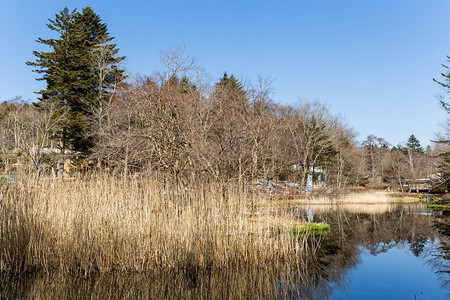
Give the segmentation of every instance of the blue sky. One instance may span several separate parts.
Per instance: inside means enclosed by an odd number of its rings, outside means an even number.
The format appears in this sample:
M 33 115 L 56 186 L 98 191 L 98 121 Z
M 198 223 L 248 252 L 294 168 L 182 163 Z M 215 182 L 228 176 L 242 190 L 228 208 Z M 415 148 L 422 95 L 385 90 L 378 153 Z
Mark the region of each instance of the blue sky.
M 70 9 L 91 6 L 103 19 L 120 50 L 120 54 L 127 57 L 125 64 L 128 73 L 149 75 L 160 66 L 159 51 L 187 44 L 203 66 L 213 78 L 220 78 L 225 70 L 246 81 L 255 80 L 258 74 L 273 78 L 273 100 L 285 104 L 294 104 L 300 99 L 307 101 L 319 100 L 329 105 L 332 113 L 342 115 L 348 125 L 354 128 L 360 141 L 370 134 L 382 137 L 394 145 L 405 141 L 414 133 L 425 146 L 447 116 L 434 96 L 443 91 L 431 79 L 439 77 L 450 51 L 450 0 L 383 0 L 371 1 L 353 0 L 239 1 L 233 0 L 169 1 L 123 1 L 1 0 L 0 5 L 0 67 L 0 102 L 19 95 L 25 99 L 36 100 L 34 92 L 44 87 L 44 83 L 34 80 L 37 76 L 24 61 L 34 60 L 32 50 L 43 50 L 35 39 L 54 37 L 44 24 L 67 5 Z

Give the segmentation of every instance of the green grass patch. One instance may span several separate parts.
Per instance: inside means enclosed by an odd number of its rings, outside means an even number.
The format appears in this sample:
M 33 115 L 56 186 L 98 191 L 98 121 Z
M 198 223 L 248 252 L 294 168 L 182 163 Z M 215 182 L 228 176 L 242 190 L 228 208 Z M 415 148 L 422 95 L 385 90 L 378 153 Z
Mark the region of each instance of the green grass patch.
M 449 204 L 450 204 L 450 199 L 448 199 L 436 198 L 433 202 L 436 204 L 444 205 Z
M 450 206 L 435 204 L 427 204 L 427 209 L 433 210 L 437 210 L 446 211 L 450 210 Z
M 429 203 L 433 202 L 433 197 L 429 195 L 423 195 L 425 196 L 420 196 L 420 202 L 425 203 Z
M 329 232 L 330 226 L 329 224 L 323 223 L 312 223 L 308 225 L 304 225 L 293 227 L 289 230 L 294 236 L 298 236 L 308 234 L 326 234 Z

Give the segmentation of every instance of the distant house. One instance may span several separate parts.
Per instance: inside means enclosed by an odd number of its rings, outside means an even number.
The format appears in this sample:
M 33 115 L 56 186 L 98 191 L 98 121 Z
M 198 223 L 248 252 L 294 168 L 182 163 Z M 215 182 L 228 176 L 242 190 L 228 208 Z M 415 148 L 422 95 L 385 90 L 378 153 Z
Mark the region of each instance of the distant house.
M 425 178 L 421 178 L 423 179 L 402 179 L 401 182 L 401 186 L 398 191 L 411 192 L 419 193 L 424 192 L 430 192 L 432 188 L 431 179 Z
M 319 167 L 311 167 L 307 175 L 305 187 L 305 191 L 309 193 L 311 193 L 314 187 L 315 188 L 325 187 L 324 176 L 324 172 L 322 166 L 317 166 Z M 295 164 L 292 166 L 292 170 L 297 171 L 301 170 L 302 166 L 299 164 Z
M 305 187 L 306 192 L 311 193 L 314 187 L 324 187 L 325 185 L 324 181 L 323 180 L 323 168 L 319 166 L 320 167 L 317 167 L 311 168 L 309 172 L 308 171 L 307 179 Z
M 50 166 L 46 165 L 51 168 L 51 173 L 54 178 L 70 178 L 73 170 L 75 166 L 74 166 L 73 162 L 76 157 L 83 155 L 83 153 L 75 151 L 65 149 L 64 152 L 60 149 L 56 148 L 42 148 L 38 150 L 45 155 L 53 155 L 53 164 Z

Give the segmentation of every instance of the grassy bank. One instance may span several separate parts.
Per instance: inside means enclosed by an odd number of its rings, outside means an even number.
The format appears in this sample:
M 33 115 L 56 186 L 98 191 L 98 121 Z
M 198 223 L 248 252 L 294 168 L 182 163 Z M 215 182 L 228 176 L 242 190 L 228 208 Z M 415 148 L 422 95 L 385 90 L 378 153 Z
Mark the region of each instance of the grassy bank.
M 446 205 L 436 204 L 427 204 L 427 209 L 433 210 L 448 211 L 450 210 L 450 206 Z
M 350 193 L 346 193 L 338 195 L 311 195 L 308 197 L 296 199 L 288 200 L 284 200 L 280 203 L 285 204 L 316 204 L 320 205 L 351 204 L 382 204 L 389 203 L 393 201 L 392 197 L 384 191 L 368 191 L 366 192 Z
M 25 185 L 0 185 L 1 204 L 0 209 L 0 271 L 15 273 L 31 271 L 58 271 L 76 274 L 105 273 L 116 271 L 144 271 L 164 268 L 189 270 L 226 268 L 231 265 L 248 264 L 261 264 L 283 260 L 299 260 L 307 247 L 306 237 L 294 237 L 287 227 L 300 222 L 292 217 L 264 211 L 255 211 L 255 207 L 267 207 L 265 197 L 249 194 L 234 184 L 222 185 L 215 183 L 196 182 L 187 187 L 153 179 L 126 181 L 105 176 L 86 180 L 64 181 L 48 180 L 30 181 Z

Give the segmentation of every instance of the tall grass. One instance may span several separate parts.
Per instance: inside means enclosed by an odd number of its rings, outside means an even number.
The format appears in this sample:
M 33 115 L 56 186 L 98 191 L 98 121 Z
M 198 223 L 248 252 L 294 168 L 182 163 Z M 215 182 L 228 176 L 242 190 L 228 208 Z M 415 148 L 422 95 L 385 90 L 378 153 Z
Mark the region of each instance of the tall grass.
M 254 207 L 263 207 L 264 197 L 248 193 L 236 185 L 224 185 L 212 182 L 195 182 L 186 187 L 182 185 L 154 179 L 138 180 L 126 180 L 113 178 L 109 176 L 99 176 L 91 179 L 71 181 L 47 180 L 31 180 L 22 185 L 0 185 L 0 271 L 16 273 L 35 271 L 59 271 L 76 274 L 106 273 L 114 271 L 147 271 L 165 269 L 180 269 L 188 271 L 222 269 L 232 265 L 251 264 L 261 264 L 283 260 L 299 260 L 307 247 L 306 237 L 294 238 L 285 227 L 296 220 L 268 212 L 255 212 Z

